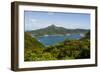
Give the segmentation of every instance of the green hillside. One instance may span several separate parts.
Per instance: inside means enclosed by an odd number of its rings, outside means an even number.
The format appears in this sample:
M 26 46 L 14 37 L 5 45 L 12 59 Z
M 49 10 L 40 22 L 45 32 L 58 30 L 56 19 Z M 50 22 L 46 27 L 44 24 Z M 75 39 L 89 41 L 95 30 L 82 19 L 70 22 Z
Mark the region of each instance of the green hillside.
M 25 41 L 24 43 L 25 45 L 24 57 L 24 61 L 35 61 L 48 60 L 54 60 L 55 58 L 51 55 L 52 54 L 48 52 L 44 52 L 45 46 L 43 45 L 34 38 L 32 38 L 30 34 L 25 32 L 25 39 L 24 37 Z
M 84 38 L 81 39 L 90 39 L 90 32 L 91 31 L 87 32 Z
M 55 45 L 46 47 L 39 42 L 34 38 L 33 39 L 29 33 L 25 33 L 25 49 L 24 60 L 27 61 L 37 61 L 52 60 L 61 60 L 76 59 L 83 59 L 90 58 L 90 32 L 87 32 L 85 36 L 85 37 L 82 38 L 78 40 L 64 40 L 64 41 L 59 43 Z
M 63 27 L 61 27 L 55 26 L 54 24 L 49 26 L 48 27 L 35 30 L 30 31 L 26 31 L 28 32 L 35 35 L 36 36 L 50 35 L 62 34 L 63 35 L 75 33 L 86 33 L 90 30 L 82 29 L 67 29 Z
M 39 53 L 39 55 L 42 51 L 44 47 L 44 45 L 43 45 L 34 38 L 32 38 L 30 34 L 25 32 L 25 38 L 24 36 L 25 42 L 24 40 L 25 47 L 24 45 L 25 51 L 24 50 L 25 56 L 24 58 L 26 62 L 28 60 L 33 60 L 32 57 L 34 55 Z M 32 54 L 33 54 L 33 55 L 32 56 Z
M 26 32 L 25 35 L 25 48 L 30 49 L 31 49 L 44 48 L 44 45 L 42 44 L 34 38 L 33 37 L 32 38 L 30 34 Z

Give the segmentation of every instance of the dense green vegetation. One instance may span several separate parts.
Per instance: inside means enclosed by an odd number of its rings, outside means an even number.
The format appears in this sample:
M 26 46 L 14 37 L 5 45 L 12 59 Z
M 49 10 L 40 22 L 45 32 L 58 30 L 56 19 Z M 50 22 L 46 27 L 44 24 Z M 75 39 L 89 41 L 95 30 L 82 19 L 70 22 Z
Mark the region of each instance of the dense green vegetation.
M 31 61 L 35 60 L 33 61 L 37 60 L 35 61 L 40 60 L 47 60 L 45 59 L 49 60 L 56 59 L 50 54 L 52 53 L 44 52 L 45 46 L 43 45 L 34 38 L 33 39 L 29 33 L 25 33 L 25 43 L 24 41 L 25 45 L 24 57 L 25 61 Z
M 75 34 L 78 33 L 83 33 L 83 34 L 88 32 L 90 30 L 82 29 L 67 29 L 63 27 L 59 27 L 54 25 L 50 25 L 52 26 L 49 26 L 45 28 L 34 30 L 30 31 L 26 31 L 32 34 L 34 34 L 34 36 L 38 37 L 39 36 L 48 35 L 61 34 L 63 35 L 75 33 Z
M 66 40 L 57 44 L 53 46 L 46 47 L 36 40 L 35 38 L 31 37 L 32 36 L 28 33 L 25 33 L 25 51 L 24 56 L 25 54 L 24 59 L 26 61 L 36 61 L 51 60 L 62 60 L 75 59 L 79 59 L 90 58 L 90 32 L 89 32 L 87 33 L 86 33 L 85 37 L 82 38 L 78 40 L 70 40 L 66 39 Z

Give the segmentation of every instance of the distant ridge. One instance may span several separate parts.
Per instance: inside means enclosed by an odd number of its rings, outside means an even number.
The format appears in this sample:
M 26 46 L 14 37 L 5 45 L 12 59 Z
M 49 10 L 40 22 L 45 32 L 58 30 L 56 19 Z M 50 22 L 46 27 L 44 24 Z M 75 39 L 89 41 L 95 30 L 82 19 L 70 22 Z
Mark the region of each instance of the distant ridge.
M 48 27 L 35 30 L 30 31 L 26 31 L 32 34 L 34 34 L 34 36 L 38 36 L 49 35 L 54 35 L 58 34 L 63 35 L 69 34 L 73 34 L 76 33 L 74 34 L 78 33 L 81 34 L 79 33 L 83 34 L 88 32 L 90 30 L 86 29 L 67 29 L 63 27 L 59 27 L 53 24 L 49 26 Z

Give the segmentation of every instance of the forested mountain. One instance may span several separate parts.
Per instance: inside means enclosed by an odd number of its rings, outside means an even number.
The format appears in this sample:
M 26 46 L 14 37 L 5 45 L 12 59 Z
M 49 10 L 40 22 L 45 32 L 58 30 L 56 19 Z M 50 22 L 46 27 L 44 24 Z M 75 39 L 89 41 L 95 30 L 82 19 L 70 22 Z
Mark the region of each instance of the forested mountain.
M 86 29 L 69 29 L 62 27 L 55 26 L 54 24 L 49 26 L 48 27 L 35 30 L 30 31 L 26 31 L 28 32 L 35 35 L 36 36 L 50 35 L 62 34 L 63 35 L 75 33 L 75 34 L 78 33 L 86 33 L 90 30 Z

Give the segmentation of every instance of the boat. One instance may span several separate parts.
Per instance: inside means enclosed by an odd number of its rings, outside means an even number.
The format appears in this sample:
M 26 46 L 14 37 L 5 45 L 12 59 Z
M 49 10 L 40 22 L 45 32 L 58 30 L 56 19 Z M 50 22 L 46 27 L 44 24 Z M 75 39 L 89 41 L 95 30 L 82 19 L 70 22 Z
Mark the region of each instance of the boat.
M 70 36 L 72 34 L 67 34 L 65 35 Z
M 44 35 L 46 37 L 50 35 Z
M 81 37 L 84 37 L 84 34 L 80 34 Z

